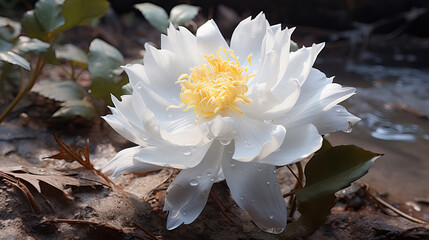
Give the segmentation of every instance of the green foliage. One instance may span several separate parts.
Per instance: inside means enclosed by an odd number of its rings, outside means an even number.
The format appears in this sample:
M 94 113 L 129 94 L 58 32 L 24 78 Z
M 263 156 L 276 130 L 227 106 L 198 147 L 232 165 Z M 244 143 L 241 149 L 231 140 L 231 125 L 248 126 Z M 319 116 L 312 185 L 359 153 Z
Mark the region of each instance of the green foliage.
M 90 0 L 92 1 L 84 0 L 66 0 L 63 5 L 62 10 L 62 14 L 65 19 L 65 24 L 56 31 L 63 31 L 75 26 L 80 25 L 85 25 L 98 18 L 102 17 L 108 9 L 110 5 L 107 0 Z
M 57 81 L 53 80 L 43 80 L 36 83 L 32 89 L 32 91 L 37 93 L 45 97 L 58 101 L 63 101 L 78 100 L 83 99 L 84 95 L 84 90 L 79 84 L 74 81 L 70 80 Z
M 11 51 L 6 51 L 8 52 L 0 52 L 0 61 L 5 61 L 15 65 L 17 65 L 27 70 L 30 70 L 30 64 L 26 59 L 15 53 Z
M 298 210 L 301 214 L 300 218 L 296 221 L 287 225 L 286 230 L 281 236 L 286 239 L 291 239 L 308 236 L 322 224 L 324 223 L 325 219 L 330 213 L 331 209 L 335 204 L 336 198 L 334 193 L 348 186 L 354 181 L 360 178 L 366 174 L 375 161 L 380 155 L 363 149 L 353 145 L 332 146 L 325 140 L 322 147 L 307 164 L 305 168 L 305 172 L 306 182 L 305 187 L 296 191 L 296 198 L 298 206 Z
M 62 103 L 62 107 L 51 116 L 56 117 L 62 117 L 79 116 L 84 117 L 89 119 L 95 116 L 96 112 L 94 107 L 90 101 L 86 99 L 81 99 L 83 100 L 73 100 Z
M 10 41 L 16 38 L 20 33 L 21 29 L 21 25 L 20 23 L 4 17 L 0 17 L 0 39 L 2 39 L 6 41 Z
M 118 97 L 122 94 L 122 85 L 125 83 L 123 82 L 118 83 L 116 80 L 119 74 L 116 70 L 122 65 L 124 60 L 122 54 L 115 48 L 109 44 L 99 39 L 96 39 L 91 42 L 88 55 L 88 68 L 92 78 L 91 93 L 92 96 L 104 99 L 106 103 L 111 104 L 110 93 Z
M 37 38 L 41 40 L 46 40 L 47 36 L 47 33 L 37 18 L 33 9 L 25 13 L 21 21 L 22 26 L 26 35 L 30 37 Z
M 87 67 L 88 60 L 87 55 L 83 50 L 71 44 L 64 44 L 66 45 L 58 46 L 55 50 L 56 58 L 59 59 L 67 60 L 78 66 L 85 68 Z
M 170 19 L 168 16 L 166 11 L 162 8 L 154 4 L 150 3 L 141 3 L 133 6 L 141 12 L 151 25 L 155 27 L 159 32 L 166 33 L 170 22 L 176 27 L 183 25 L 187 22 L 193 19 L 197 14 L 199 10 L 199 7 L 183 4 L 175 6 L 170 12 Z
M 61 15 L 62 7 L 63 0 L 41 0 L 36 3 L 35 8 L 35 14 L 38 20 L 46 31 L 50 33 L 51 32 L 52 32 L 61 26 L 64 25 L 65 21 L 64 17 Z

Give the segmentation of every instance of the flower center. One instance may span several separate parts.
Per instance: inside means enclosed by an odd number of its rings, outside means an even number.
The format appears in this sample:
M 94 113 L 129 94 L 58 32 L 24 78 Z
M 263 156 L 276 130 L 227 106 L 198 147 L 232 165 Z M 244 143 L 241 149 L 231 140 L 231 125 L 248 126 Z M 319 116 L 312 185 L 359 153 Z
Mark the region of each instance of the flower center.
M 213 117 L 217 114 L 223 114 L 225 110 L 231 110 L 240 114 L 244 114 L 239 108 L 240 103 L 250 103 L 252 100 L 244 95 L 248 90 L 247 81 L 257 74 L 247 74 L 248 68 L 240 65 L 236 56 L 231 49 L 227 52 L 222 46 L 217 52 L 216 57 L 212 55 L 203 55 L 208 63 L 191 68 L 191 74 L 182 74 L 176 82 L 181 84 L 181 92 L 180 96 L 182 104 L 178 106 L 172 105 L 167 108 L 180 108 L 187 105 L 184 111 L 194 108 L 194 113 L 197 115 L 196 122 L 199 122 L 200 117 L 204 115 L 204 119 L 208 119 Z M 226 55 L 226 61 L 220 56 L 221 50 Z M 249 67 L 250 66 L 252 54 L 248 56 Z M 230 55 L 235 60 L 230 62 Z

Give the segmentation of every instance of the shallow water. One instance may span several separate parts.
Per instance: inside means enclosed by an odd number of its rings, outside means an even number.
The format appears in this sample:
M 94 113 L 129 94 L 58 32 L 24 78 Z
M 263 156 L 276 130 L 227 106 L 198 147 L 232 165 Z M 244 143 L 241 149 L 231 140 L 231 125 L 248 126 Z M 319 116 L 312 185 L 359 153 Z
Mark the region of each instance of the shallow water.
M 344 103 L 348 110 L 363 119 L 354 126 L 351 134 L 339 133 L 332 134 L 327 137 L 334 145 L 343 144 L 354 144 L 376 152 L 385 154 L 376 163 L 367 176 L 362 180 L 380 192 L 387 193 L 393 199 L 399 201 L 412 201 L 417 198 L 429 200 L 429 68 L 421 68 L 421 61 L 428 60 L 428 57 L 409 54 L 391 55 L 387 59 L 385 54 L 370 52 L 365 54 L 369 61 L 365 61 L 365 55 L 362 61 L 346 61 L 342 58 L 329 56 L 321 58 L 321 62 L 316 62 L 316 67 L 322 70 L 329 76 L 336 75 L 335 81 L 343 85 L 356 87 L 356 94 Z

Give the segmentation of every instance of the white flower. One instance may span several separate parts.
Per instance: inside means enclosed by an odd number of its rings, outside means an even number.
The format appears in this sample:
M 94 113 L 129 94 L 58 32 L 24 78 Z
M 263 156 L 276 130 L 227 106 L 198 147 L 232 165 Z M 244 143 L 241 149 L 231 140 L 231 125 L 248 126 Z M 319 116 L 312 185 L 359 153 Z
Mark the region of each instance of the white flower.
M 118 133 L 138 145 L 119 152 L 103 170 L 114 177 L 127 172 L 145 172 L 166 167 L 183 169 L 168 189 L 164 209 L 169 211 L 167 229 L 174 229 L 183 223 L 188 224 L 194 221 L 204 208 L 213 183 L 226 180 L 233 198 L 240 207 L 249 213 L 256 225 L 269 232 L 278 233 L 285 229 L 287 216 L 285 202 L 280 191 L 276 175 L 276 166 L 282 166 L 302 160 L 321 148 L 323 134 L 347 129 L 359 119 L 337 104 L 353 95 L 355 89 L 341 87 L 312 66 L 324 44 L 318 44 L 290 52 L 290 37 L 294 29 L 281 29 L 281 25 L 270 26 L 262 13 L 253 19 L 247 18 L 238 25 L 232 36 L 230 46 L 224 39 L 214 21 L 210 20 L 199 28 L 195 36 L 182 26 L 177 30 L 170 25 L 167 35 L 161 35 L 161 50 L 145 44 L 144 65 L 137 64 L 124 66 L 133 88 L 133 94 L 122 96 L 122 102 L 112 97 L 115 108 L 111 108 L 112 114 L 103 117 Z

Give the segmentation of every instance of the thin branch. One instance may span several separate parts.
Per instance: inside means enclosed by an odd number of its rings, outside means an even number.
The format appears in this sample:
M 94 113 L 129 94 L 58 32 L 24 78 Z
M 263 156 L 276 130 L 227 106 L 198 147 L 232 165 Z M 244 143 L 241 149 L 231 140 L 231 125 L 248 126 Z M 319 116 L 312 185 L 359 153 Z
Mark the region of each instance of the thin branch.
M 147 230 L 142 227 L 142 226 L 138 224 L 134 221 L 133 220 L 133 224 L 140 229 L 146 233 L 151 239 L 157 240 L 159 239 Z
M 238 226 L 240 226 L 240 224 L 238 223 L 227 214 L 225 209 L 224 207 L 219 201 L 215 195 L 213 191 L 211 193 L 210 191 L 210 196 L 218 207 L 219 207 L 222 213 L 227 219 L 233 223 Z

